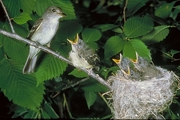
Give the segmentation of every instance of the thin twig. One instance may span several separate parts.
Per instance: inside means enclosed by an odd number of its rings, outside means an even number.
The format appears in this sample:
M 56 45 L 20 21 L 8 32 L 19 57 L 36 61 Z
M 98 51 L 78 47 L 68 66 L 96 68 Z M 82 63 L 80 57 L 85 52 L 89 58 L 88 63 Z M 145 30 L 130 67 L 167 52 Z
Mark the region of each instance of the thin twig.
M 0 0 L 0 1 L 5 13 L 10 25 L 12 33 L 15 33 L 14 27 L 12 25 L 10 18 L 4 5 L 2 1 L 3 0 Z
M 0 29 L 0 34 L 2 34 L 11 38 L 13 38 L 19 41 L 21 41 L 35 47 L 40 49 L 45 52 L 50 54 L 62 60 L 71 65 L 75 67 L 72 63 L 72 62 L 60 55 L 59 53 L 55 52 L 48 48 L 33 41 L 31 41 L 22 37 L 17 34 L 8 32 Z M 92 71 L 86 70 L 88 69 L 76 67 L 77 68 L 80 70 L 84 71 L 84 72 L 88 73 L 88 75 L 96 80 L 107 87 L 107 88 L 111 90 L 111 86 L 102 78 L 97 74 L 96 74 Z
M 68 113 L 70 117 L 70 118 L 74 118 L 71 113 L 69 109 L 69 108 L 66 98 L 65 94 L 63 92 L 64 103 L 66 107 Z
M 123 11 L 123 17 L 125 23 L 126 21 L 126 9 L 128 2 L 128 0 L 125 0 L 125 5 Z
M 67 86 L 61 89 L 61 91 L 64 91 L 65 90 L 75 86 L 89 79 L 89 77 L 82 79 L 79 81 L 78 81 L 73 84 Z M 60 91 L 58 92 L 54 95 L 51 97 L 54 98 L 61 93 L 60 92 Z

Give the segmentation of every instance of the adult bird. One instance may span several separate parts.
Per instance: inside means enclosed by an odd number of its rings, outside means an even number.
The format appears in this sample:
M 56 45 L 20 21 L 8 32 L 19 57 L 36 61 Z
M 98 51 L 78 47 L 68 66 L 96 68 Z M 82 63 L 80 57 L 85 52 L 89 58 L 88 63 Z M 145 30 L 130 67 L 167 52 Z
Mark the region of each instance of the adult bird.
M 62 12 L 62 9 L 58 7 L 54 6 L 51 6 L 47 8 L 41 18 L 38 19 L 34 24 L 31 29 L 29 34 L 28 34 L 27 38 L 33 41 L 37 42 L 42 45 L 48 45 L 48 47 L 50 47 L 50 43 L 52 39 L 56 33 L 58 29 L 59 25 L 59 19 L 65 17 L 63 16 L 67 16 Z M 30 46 L 29 50 L 29 54 L 28 56 L 22 72 L 23 72 L 24 75 L 25 73 L 29 74 L 33 72 L 34 72 L 35 67 L 37 59 L 37 56 L 40 51 L 40 49 L 33 46 Z

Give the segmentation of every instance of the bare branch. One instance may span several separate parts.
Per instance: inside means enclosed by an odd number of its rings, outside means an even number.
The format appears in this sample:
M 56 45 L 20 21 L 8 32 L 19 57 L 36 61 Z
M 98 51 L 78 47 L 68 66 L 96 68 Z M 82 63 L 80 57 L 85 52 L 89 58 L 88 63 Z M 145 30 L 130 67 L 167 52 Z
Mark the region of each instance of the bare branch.
M 70 61 L 62 56 L 58 53 L 53 51 L 48 48 L 33 41 L 31 41 L 22 37 L 17 34 L 13 33 L 10 33 L 6 31 L 0 29 L 0 34 L 2 34 L 11 38 L 13 38 L 17 40 L 21 41 L 30 45 L 38 48 L 47 53 L 51 54 L 56 57 L 60 59 L 75 67 L 75 66 L 73 65 L 72 65 L 71 61 Z M 97 74 L 96 74 L 92 71 L 86 70 L 88 69 L 80 68 L 76 67 L 77 68 L 85 72 L 91 77 L 95 79 L 99 82 L 104 85 L 109 89 L 111 90 L 111 86 L 102 78 Z
M 128 2 L 128 0 L 125 0 L 125 6 L 124 4 L 123 14 L 124 22 L 126 22 L 126 11 L 125 13 Z
M 7 18 L 8 18 L 9 23 L 11 28 L 12 33 L 15 33 L 14 27 L 12 25 L 10 18 L 4 5 L 2 1 L 3 0 L 0 0 L 1 3 L 5 13 Z
M 80 84 L 81 83 L 87 81 L 85 80 L 89 80 L 89 77 L 85 78 L 81 80 L 67 86 L 61 89 L 61 91 L 64 91 L 65 90 Z M 60 92 L 60 91 L 58 92 L 54 95 L 51 97 L 54 98 L 61 93 Z

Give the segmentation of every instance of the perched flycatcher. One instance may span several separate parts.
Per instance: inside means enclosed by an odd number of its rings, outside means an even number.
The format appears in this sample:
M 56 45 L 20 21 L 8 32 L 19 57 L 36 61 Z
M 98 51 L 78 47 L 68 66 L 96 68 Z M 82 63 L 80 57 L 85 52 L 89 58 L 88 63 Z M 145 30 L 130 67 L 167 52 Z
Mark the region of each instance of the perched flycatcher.
M 45 45 L 49 44 L 49 46 L 52 39 L 56 33 L 59 26 L 59 19 L 65 16 L 66 16 L 59 7 L 51 6 L 47 8 L 42 17 L 37 20 L 34 24 L 27 38 L 33 41 L 40 43 L 41 45 Z M 29 54 L 28 56 L 22 72 L 23 72 L 23 74 L 27 73 L 29 74 L 33 72 L 36 64 L 37 59 L 37 55 L 40 51 L 40 49 L 30 45 Z

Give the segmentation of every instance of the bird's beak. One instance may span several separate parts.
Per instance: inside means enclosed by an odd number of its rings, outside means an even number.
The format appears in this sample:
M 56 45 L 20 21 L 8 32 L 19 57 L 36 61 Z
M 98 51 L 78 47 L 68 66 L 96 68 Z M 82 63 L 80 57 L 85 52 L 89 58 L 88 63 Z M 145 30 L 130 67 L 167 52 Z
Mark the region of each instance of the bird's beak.
M 66 17 L 66 14 L 65 13 L 61 13 L 62 18 L 63 17 Z
M 123 56 L 122 56 L 120 52 L 120 58 L 118 59 L 112 59 L 116 64 L 120 64 L 121 61 Z
M 133 63 L 137 63 L 138 61 L 138 53 L 136 51 L 136 59 L 130 59 Z
M 111 59 L 117 64 L 121 63 L 120 62 L 120 59 Z
M 78 43 L 79 37 L 78 33 L 74 41 L 72 40 L 66 39 L 71 43 L 69 44 L 74 44 Z

